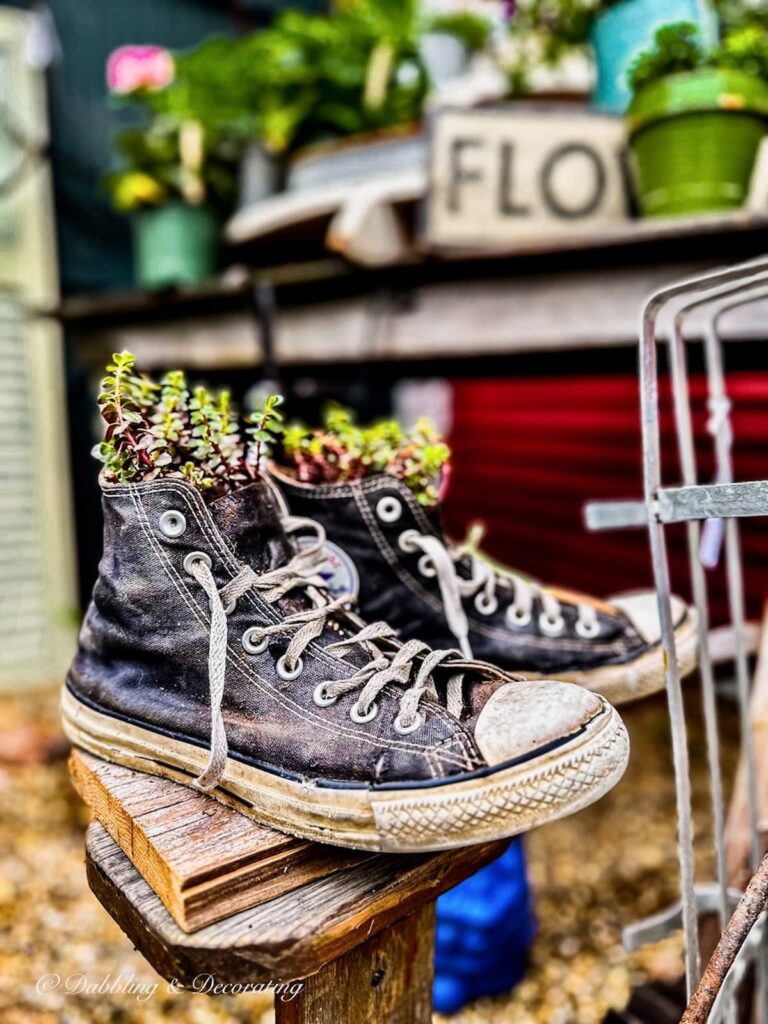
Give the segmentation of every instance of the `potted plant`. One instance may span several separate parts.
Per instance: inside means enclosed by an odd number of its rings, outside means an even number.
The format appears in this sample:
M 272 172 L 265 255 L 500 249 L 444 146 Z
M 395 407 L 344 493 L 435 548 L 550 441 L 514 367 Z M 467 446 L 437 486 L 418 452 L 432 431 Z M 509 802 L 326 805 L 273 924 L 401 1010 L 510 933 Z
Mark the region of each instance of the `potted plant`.
M 471 10 L 437 11 L 427 16 L 419 43 L 419 51 L 432 85 L 438 87 L 459 77 L 467 71 L 472 55 L 488 48 L 493 28 L 492 22 L 478 10 Z
M 335 157 L 340 148 L 346 152 L 348 140 L 410 136 L 420 118 L 429 82 L 410 26 L 416 9 L 415 0 L 403 3 L 386 0 L 354 0 L 336 8 L 328 15 L 308 15 L 294 10 L 281 13 L 266 30 L 244 38 L 238 45 L 237 60 L 257 115 L 257 132 L 269 152 L 289 162 L 288 187 L 293 189 L 338 181 L 346 168 L 338 169 Z
M 575 55 L 590 54 L 594 64 L 593 106 L 607 113 L 623 113 L 629 103 L 630 95 L 626 78 L 628 69 L 638 53 L 651 44 L 655 31 L 665 23 L 684 21 L 697 25 L 704 46 L 714 46 L 717 39 L 717 16 L 711 0 L 520 0 L 515 19 L 510 26 L 511 44 L 507 67 L 513 95 L 528 92 L 537 69 L 562 66 Z
M 657 32 L 653 47 L 638 57 L 629 76 L 634 95 L 627 117 L 641 213 L 646 216 L 674 216 L 740 208 L 746 197 L 757 152 L 768 123 L 768 36 L 756 26 L 748 26 L 729 33 L 717 50 L 707 54 L 700 45 L 693 26 L 684 23 L 664 27 Z
M 121 129 L 114 138 L 120 165 L 106 177 L 105 183 L 117 210 L 133 215 L 136 283 L 151 289 L 197 282 L 211 275 L 216 267 L 220 219 L 235 197 L 238 166 L 247 131 L 231 119 L 232 109 L 225 101 L 226 90 L 217 89 L 213 55 L 207 47 L 177 58 L 158 46 L 130 46 L 114 51 L 107 63 L 107 82 L 113 98 L 137 108 L 143 120 Z

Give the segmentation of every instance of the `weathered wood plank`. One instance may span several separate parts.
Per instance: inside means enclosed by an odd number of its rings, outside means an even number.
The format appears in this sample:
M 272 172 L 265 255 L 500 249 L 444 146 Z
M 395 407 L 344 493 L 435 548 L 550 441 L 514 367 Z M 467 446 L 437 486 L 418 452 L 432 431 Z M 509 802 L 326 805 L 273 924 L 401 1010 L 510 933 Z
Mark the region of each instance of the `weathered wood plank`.
M 179 926 L 189 932 L 268 900 L 308 882 L 365 860 L 369 855 L 327 847 L 288 836 L 258 823 L 202 794 L 168 780 L 149 776 L 74 750 L 70 760 L 71 777 L 79 794 L 159 897 Z
M 86 846 L 88 879 L 94 894 L 159 973 L 189 986 L 199 974 L 211 974 L 224 983 L 285 981 L 309 976 L 395 922 L 434 901 L 442 893 L 504 852 L 506 841 L 428 855 L 375 855 L 367 860 L 189 934 L 181 930 L 150 887 L 101 825 L 95 822 L 89 827 Z
M 352 951 L 334 961 L 306 980 L 300 993 L 289 1001 L 275 1000 L 275 1024 L 320 1024 L 327 1021 L 338 1024 L 430 1024 L 432 1017 L 432 993 L 435 908 L 432 903 L 381 932 Z

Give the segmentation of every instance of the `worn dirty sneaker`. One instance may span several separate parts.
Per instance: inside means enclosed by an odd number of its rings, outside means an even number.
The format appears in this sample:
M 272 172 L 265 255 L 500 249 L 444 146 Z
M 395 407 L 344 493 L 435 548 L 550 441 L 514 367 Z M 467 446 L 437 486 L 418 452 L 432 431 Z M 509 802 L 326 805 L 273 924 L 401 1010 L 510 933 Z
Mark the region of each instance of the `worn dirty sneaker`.
M 595 801 L 620 779 L 628 758 L 628 738 L 617 712 L 601 697 L 565 683 L 516 681 L 493 667 L 470 661 L 455 651 L 432 651 L 418 639 L 400 645 L 384 622 L 366 625 L 329 594 L 317 570 L 324 557 L 322 532 L 312 524 L 283 515 L 263 478 L 207 503 L 201 491 L 182 480 L 161 477 L 148 483 L 103 484 L 105 534 L 100 574 L 63 695 L 63 721 L 72 743 L 108 760 L 197 787 L 262 822 L 298 836 L 354 848 L 405 852 L 443 849 L 509 836 L 571 813 Z M 285 533 L 310 533 L 298 553 Z
M 508 671 L 521 672 L 530 678 L 545 675 L 580 684 L 618 705 L 665 688 L 665 674 L 656 597 L 653 592 L 630 593 L 603 600 L 542 585 L 491 562 L 469 546 L 451 544 L 442 528 L 439 500 L 427 506 L 418 502 L 405 482 L 384 473 L 345 483 L 303 484 L 274 463 L 270 469 L 291 513 L 316 519 L 326 530 L 328 555 L 324 573 L 332 592 L 354 596 L 364 619 L 386 619 L 404 641 L 417 636 L 436 649 L 458 646 L 467 658 L 475 657 Z M 695 612 L 678 598 L 673 598 L 677 660 L 682 676 L 696 667 Z

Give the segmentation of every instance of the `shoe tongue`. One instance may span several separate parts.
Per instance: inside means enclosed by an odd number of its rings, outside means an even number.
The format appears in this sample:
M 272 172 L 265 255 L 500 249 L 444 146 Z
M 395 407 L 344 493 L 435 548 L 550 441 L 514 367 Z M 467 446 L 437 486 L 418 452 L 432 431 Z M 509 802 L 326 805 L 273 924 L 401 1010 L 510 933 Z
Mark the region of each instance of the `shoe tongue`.
M 291 558 L 291 550 L 281 523 L 280 507 L 273 490 L 264 480 L 258 480 L 217 499 L 209 505 L 209 511 L 220 531 L 233 547 L 239 560 L 259 572 L 265 572 L 284 564 Z

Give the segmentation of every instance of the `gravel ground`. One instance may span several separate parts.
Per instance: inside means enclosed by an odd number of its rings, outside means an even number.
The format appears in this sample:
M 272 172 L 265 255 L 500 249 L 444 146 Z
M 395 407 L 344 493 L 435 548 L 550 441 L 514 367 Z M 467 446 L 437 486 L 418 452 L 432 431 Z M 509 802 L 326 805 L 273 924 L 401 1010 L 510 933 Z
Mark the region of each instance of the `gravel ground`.
M 0 1019 L 5 1024 L 154 1024 L 167 1021 L 195 1024 L 267 1024 L 272 1018 L 268 997 L 262 993 L 216 998 L 170 991 L 127 940 L 88 891 L 83 864 L 83 832 L 88 816 L 69 787 L 61 739 L 56 726 L 56 695 L 0 699 Z M 625 716 L 632 738 L 632 762 L 625 780 L 604 801 L 573 818 L 541 829 L 527 838 L 531 880 L 535 893 L 539 932 L 526 980 L 509 996 L 481 1001 L 449 1019 L 463 1024 L 599 1024 L 608 1009 L 624 1007 L 632 987 L 648 979 L 673 979 L 682 972 L 681 942 L 678 935 L 628 957 L 620 944 L 621 927 L 672 902 L 677 894 L 674 794 L 664 701 L 655 698 L 630 709 Z M 689 699 L 701 877 L 711 872 L 707 789 L 697 702 Z M 732 709 L 722 708 L 727 761 L 732 765 L 736 747 L 736 722 Z M 85 977 L 90 985 L 114 989 L 102 993 L 81 990 Z M 36 764 L 41 749 L 52 759 Z

